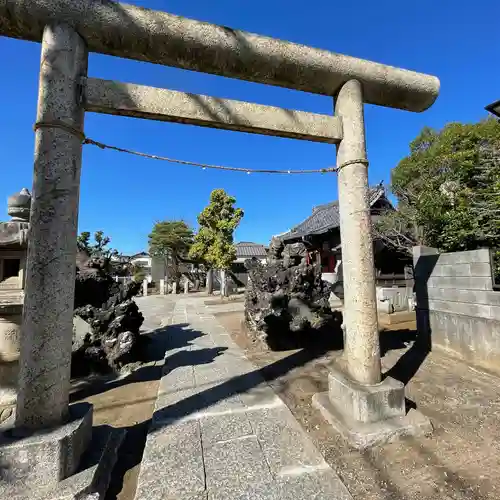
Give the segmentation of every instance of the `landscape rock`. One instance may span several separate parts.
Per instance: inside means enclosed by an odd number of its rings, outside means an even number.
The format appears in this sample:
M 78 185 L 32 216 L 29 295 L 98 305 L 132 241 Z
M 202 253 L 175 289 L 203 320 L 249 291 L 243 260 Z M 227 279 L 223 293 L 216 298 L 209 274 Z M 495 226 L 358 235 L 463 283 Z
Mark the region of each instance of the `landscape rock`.
M 119 372 L 125 365 L 139 361 L 142 354 L 142 340 L 139 333 L 144 318 L 133 298 L 140 291 L 141 283 L 132 281 L 126 284 L 115 282 L 107 271 L 109 267 L 104 259 L 90 258 L 80 251 L 77 261 L 77 275 L 76 279 L 72 365 L 72 376 L 84 376 L 91 373 Z
M 268 346 L 274 349 L 291 348 L 324 341 L 329 342 L 341 341 L 342 336 L 340 327 L 342 320 L 340 313 L 332 311 L 329 304 L 331 285 L 321 279 L 321 267 L 307 263 L 307 250 L 302 243 L 281 246 L 277 241 L 271 241 L 271 257 L 266 265 L 255 259 L 247 260 L 245 264 L 249 275 L 245 296 L 245 321 L 248 329 L 267 342 Z
M 307 250 L 304 244 L 299 242 L 299 243 L 288 244 L 284 248 L 282 253 L 283 265 L 286 268 L 293 266 L 296 266 L 302 263 L 305 263 L 307 256 Z
M 271 240 L 268 251 L 267 258 L 268 263 L 275 263 L 280 260 L 281 260 L 281 256 L 284 248 L 284 243 L 280 238 L 274 237 Z

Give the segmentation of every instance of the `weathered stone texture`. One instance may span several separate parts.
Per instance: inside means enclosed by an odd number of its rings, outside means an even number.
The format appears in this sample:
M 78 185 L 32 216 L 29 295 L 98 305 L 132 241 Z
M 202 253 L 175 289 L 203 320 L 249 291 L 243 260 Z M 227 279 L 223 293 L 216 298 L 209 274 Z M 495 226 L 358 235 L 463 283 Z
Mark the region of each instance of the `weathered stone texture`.
M 149 431 L 141 463 L 140 478 L 136 494 L 136 499 L 171 498 L 179 498 L 205 492 L 205 475 L 199 422 L 193 421 L 182 423 L 172 423 L 171 425 L 154 427 Z
M 471 264 L 472 263 L 490 263 L 489 249 L 478 249 L 468 251 L 447 253 L 439 254 L 439 256 L 436 264 L 440 265 Z
M 314 394 L 312 403 L 314 407 L 319 409 L 324 418 L 354 447 L 361 450 L 391 442 L 401 437 L 408 436 L 416 437 L 431 434 L 433 430 L 431 422 L 423 415 L 416 410 L 410 409 L 407 414 L 401 417 L 394 417 L 374 422 L 360 422 L 355 420 L 341 412 L 339 407 L 330 398 L 327 392 Z
M 378 334 L 374 262 L 370 212 L 368 200 L 368 166 L 362 162 L 347 165 L 339 170 L 338 181 L 340 225 L 342 248 L 342 259 L 344 286 L 344 318 L 345 332 L 344 351 L 349 375 L 358 383 L 374 384 L 379 382 L 381 376 L 380 353 Z M 344 138 L 337 148 L 337 165 L 356 160 L 366 160 L 366 151 L 362 85 L 359 81 L 351 80 L 343 86 L 336 98 L 335 107 L 335 114 L 343 120 Z
M 500 318 L 492 319 L 462 315 L 454 313 L 435 310 L 426 311 L 421 309 L 418 314 L 425 319 L 420 319 L 419 332 L 429 332 L 433 346 L 445 348 L 451 354 L 465 360 L 474 365 L 496 372 L 500 372 Z
M 41 128 L 36 132 L 33 195 L 31 205 L 31 223 L 28 247 L 23 325 L 22 329 L 18 400 L 16 416 L 18 425 L 36 428 L 57 425 L 67 416 L 69 392 L 73 301 L 75 282 L 75 263 L 81 158 L 82 150 L 81 138 L 60 128 Z M 85 42 L 74 30 L 64 25 L 50 24 L 44 30 L 42 47 L 37 122 L 61 121 L 78 130 L 83 128 L 83 110 L 79 101 L 79 85 L 87 70 L 87 50 Z
M 273 479 L 258 439 L 254 434 L 243 438 L 209 444 L 204 449 L 204 457 L 207 485 L 207 490 L 218 491 L 229 491 L 256 483 L 271 483 Z
M 387 376 L 380 384 L 368 386 L 358 384 L 350 380 L 337 370 L 332 370 L 329 375 L 329 395 L 330 399 L 339 409 L 339 411 L 344 411 L 347 418 L 366 423 L 379 421 L 385 419 L 396 417 L 401 417 L 405 415 L 405 405 L 404 384 Z
M 23 188 L 20 192 L 15 194 L 8 197 L 8 208 L 7 212 L 11 217 L 13 221 L 29 222 L 30 217 L 31 199 L 31 194 L 27 188 Z
M 235 413 L 231 414 L 209 416 L 200 420 L 203 442 L 207 444 L 211 444 L 222 441 L 233 440 L 252 435 L 253 431 L 249 418 L 246 413 Z
M 321 279 L 321 270 L 318 266 L 306 263 L 306 247 L 301 243 L 286 246 L 276 250 L 276 255 L 272 256 L 268 264 L 264 265 L 255 259 L 246 262 L 249 278 L 245 293 L 245 319 L 249 334 L 265 340 L 272 349 L 290 348 L 294 346 L 306 346 L 320 343 L 320 342 L 341 345 L 340 314 L 332 311 L 329 304 L 331 285 Z
M 75 307 L 73 323 L 74 328 L 71 371 L 73 376 L 84 376 L 90 373 L 117 372 L 126 365 L 140 360 L 145 339 L 140 337 L 139 331 L 144 319 L 133 298 L 138 294 L 141 284 L 133 281 L 127 284 L 117 283 L 106 270 L 107 266 L 103 259 L 90 259 L 79 251 L 77 260 L 78 266 L 75 294 Z
M 99 426 L 92 433 L 92 440 L 82 456 L 75 473 L 57 482 L 48 481 L 52 465 L 56 465 L 54 456 L 48 457 L 51 461 L 46 468 L 43 481 L 34 480 L 11 482 L 0 482 L 0 490 L 3 497 L 15 500 L 95 500 L 104 498 L 110 481 L 111 473 L 116 463 L 117 453 L 126 433 L 125 429 L 115 429 L 105 426 Z M 63 458 L 70 456 L 76 457 L 76 453 L 81 453 L 80 446 L 87 444 L 81 439 L 82 429 L 78 429 L 80 436 L 73 435 L 59 443 L 60 452 L 58 457 Z M 45 446 L 48 441 L 57 441 L 60 437 L 60 428 L 56 434 L 50 433 L 35 446 L 39 450 L 43 449 L 44 454 L 50 450 L 59 449 L 56 445 Z M 27 450 L 23 446 L 19 447 L 17 458 L 24 459 L 23 455 L 34 445 L 31 438 L 27 441 Z M 44 462 L 46 459 L 44 455 L 37 464 L 38 469 L 43 473 Z M 92 431 L 91 423 L 87 426 L 87 430 Z
M 3 491 L 8 491 L 13 483 L 20 489 L 24 488 L 31 489 L 35 483 L 39 489 L 54 487 L 60 482 L 74 473 L 79 465 L 81 455 L 85 450 L 91 439 L 92 431 L 92 407 L 88 404 L 78 404 L 71 407 L 69 422 L 52 430 L 31 434 L 15 428 L 11 435 L 6 432 L 0 435 L 1 452 L 0 457 L 0 497 Z
M 247 414 L 255 433 L 258 437 L 260 445 L 272 474 L 276 476 L 282 476 L 291 472 L 298 464 L 305 469 L 326 469 L 328 466 L 321 455 L 311 442 L 288 408 L 284 404 L 274 408 L 267 408 L 257 411 L 248 412 Z
M 305 46 L 189 19 L 166 13 L 115 2 L 96 2 L 92 0 L 67 0 L 61 3 L 50 0 L 4 0 L 0 5 L 0 34 L 37 41 L 41 40 L 43 26 L 61 18 L 73 26 L 86 40 L 91 51 L 237 78 L 332 96 L 347 80 L 356 79 L 363 84 L 366 102 L 413 111 L 423 111 L 433 104 L 439 92 L 439 80 L 435 77 Z
M 0 305 L 0 424 L 12 415 L 12 411 L 16 401 L 18 374 L 19 349 L 22 319 L 22 304 L 11 304 L 6 306 Z
M 261 105 L 252 103 L 219 98 L 133 84 L 96 79 L 87 79 L 85 93 L 86 97 L 85 106 L 87 111 L 123 116 L 128 116 L 163 121 L 182 123 L 216 128 L 315 141 L 336 144 L 342 137 L 342 125 L 339 119 L 332 116 Z

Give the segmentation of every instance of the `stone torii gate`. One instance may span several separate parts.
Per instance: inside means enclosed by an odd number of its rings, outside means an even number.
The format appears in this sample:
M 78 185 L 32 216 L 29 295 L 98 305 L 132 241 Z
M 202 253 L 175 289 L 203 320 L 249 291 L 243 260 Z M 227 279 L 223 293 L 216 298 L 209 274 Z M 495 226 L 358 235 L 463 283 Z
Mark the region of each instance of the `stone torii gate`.
M 190 124 L 330 143 L 337 145 L 337 165 L 342 165 L 338 177 L 345 288 L 345 373 L 332 369 L 329 401 L 316 400 L 335 425 L 353 437 L 348 420 L 364 423 L 404 416 L 404 387 L 381 382 L 381 376 L 370 216 L 367 199 L 367 167 L 363 103 L 421 112 L 433 104 L 439 92 L 439 79 L 426 75 L 156 11 L 105 0 L 0 0 L 0 35 L 41 42 L 41 64 L 36 129 L 33 189 L 22 335 L 16 427 L 33 431 L 64 426 L 69 414 L 70 369 L 77 224 L 84 115 L 87 111 Z M 88 52 L 94 52 L 209 73 L 330 96 L 336 105 L 333 116 L 309 113 L 87 77 Z

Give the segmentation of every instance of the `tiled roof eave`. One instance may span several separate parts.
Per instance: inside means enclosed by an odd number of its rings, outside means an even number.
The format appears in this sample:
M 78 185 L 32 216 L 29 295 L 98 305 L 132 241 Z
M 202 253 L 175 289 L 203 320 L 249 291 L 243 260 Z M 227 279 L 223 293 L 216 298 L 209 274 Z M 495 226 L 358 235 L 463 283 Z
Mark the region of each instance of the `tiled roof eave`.
M 285 241 L 298 238 L 302 238 L 309 235 L 317 235 L 324 234 L 332 230 L 339 229 L 338 225 L 327 226 L 309 231 L 305 231 L 289 232 L 279 237 Z
M 337 201 L 318 206 L 313 209 L 313 213 L 307 218 L 290 231 L 280 236 L 282 240 L 287 241 L 292 239 L 301 238 L 308 235 L 316 235 L 323 234 L 331 230 L 339 228 L 340 224 L 338 210 L 339 209 Z M 370 194 L 369 204 L 371 208 L 381 197 L 385 195 L 385 190 L 381 187 L 377 187 L 375 188 L 370 188 Z M 327 214 L 326 216 L 336 221 L 329 224 L 324 224 L 317 228 L 314 228 L 315 219 L 325 218 L 325 211 Z M 313 227 L 312 229 L 304 228 L 305 229 L 300 228 L 306 225 L 309 221 L 308 225 Z M 334 213 L 328 211 L 336 211 Z

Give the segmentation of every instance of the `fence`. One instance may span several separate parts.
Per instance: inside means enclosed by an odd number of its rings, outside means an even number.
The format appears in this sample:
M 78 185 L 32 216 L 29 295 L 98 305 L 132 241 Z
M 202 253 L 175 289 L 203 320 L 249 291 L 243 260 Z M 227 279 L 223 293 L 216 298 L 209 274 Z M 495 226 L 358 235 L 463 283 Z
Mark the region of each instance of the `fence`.
M 116 276 L 112 278 L 117 282 L 121 283 L 126 284 L 132 281 L 133 278 L 130 276 Z
M 494 276 L 491 251 L 487 249 L 441 254 L 435 249 L 426 247 L 414 247 L 415 289 L 417 301 L 417 324 L 419 335 L 427 336 L 430 344 L 440 346 L 473 364 L 500 372 L 500 292 L 494 290 Z

